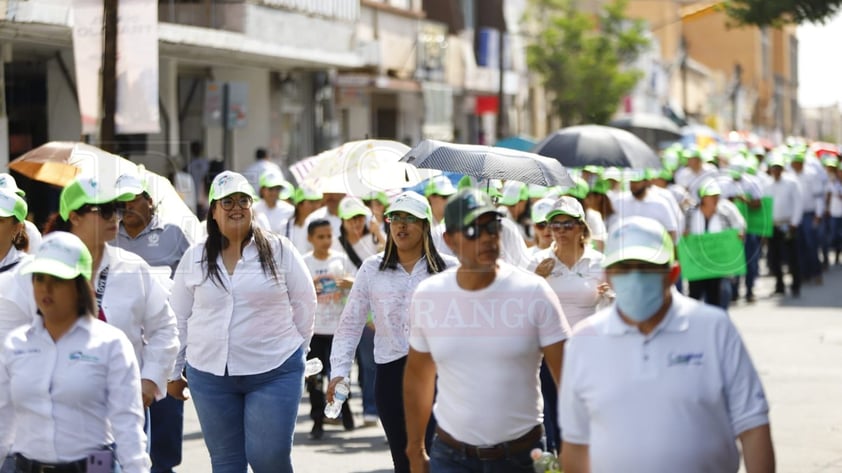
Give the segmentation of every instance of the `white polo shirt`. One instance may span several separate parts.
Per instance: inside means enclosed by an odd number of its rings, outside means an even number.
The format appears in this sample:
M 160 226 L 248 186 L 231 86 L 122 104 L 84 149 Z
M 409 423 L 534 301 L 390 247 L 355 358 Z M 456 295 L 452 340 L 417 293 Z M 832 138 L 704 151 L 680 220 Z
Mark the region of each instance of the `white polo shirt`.
M 557 297 L 543 278 L 499 261 L 496 279 L 488 287 L 473 291 L 462 290 L 458 285 L 456 268 L 451 269 L 423 281 L 415 291 L 410 308 L 411 329 L 409 343 L 414 350 L 431 354 L 437 369 L 437 396 L 433 411 L 441 428 L 460 441 L 477 446 L 490 446 L 521 437 L 543 421 L 543 406 L 538 379 L 543 347 L 565 340 L 570 331 Z
M 673 290 L 673 302 L 666 317 L 652 333 L 645 335 L 621 320 L 614 306 L 599 312 L 578 326 L 565 348 L 563 377 L 559 399 L 559 418 L 564 441 L 589 446 L 591 472 L 668 473 L 738 472 L 740 459 L 735 437 L 748 430 L 768 423 L 768 406 L 759 377 L 736 329 L 724 311 L 688 298 Z

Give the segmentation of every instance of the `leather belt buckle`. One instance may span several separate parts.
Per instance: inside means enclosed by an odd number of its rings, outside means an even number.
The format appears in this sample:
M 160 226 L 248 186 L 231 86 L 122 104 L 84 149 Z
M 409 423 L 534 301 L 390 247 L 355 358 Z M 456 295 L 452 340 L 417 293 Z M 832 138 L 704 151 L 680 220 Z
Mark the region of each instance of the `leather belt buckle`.
M 47 465 L 41 464 L 38 469 L 38 473 L 54 473 L 57 471 L 57 467 L 53 465 Z
M 466 455 L 473 456 L 480 460 L 499 460 L 505 457 L 505 450 L 499 446 L 489 447 L 483 447 L 473 446 L 465 444 Z

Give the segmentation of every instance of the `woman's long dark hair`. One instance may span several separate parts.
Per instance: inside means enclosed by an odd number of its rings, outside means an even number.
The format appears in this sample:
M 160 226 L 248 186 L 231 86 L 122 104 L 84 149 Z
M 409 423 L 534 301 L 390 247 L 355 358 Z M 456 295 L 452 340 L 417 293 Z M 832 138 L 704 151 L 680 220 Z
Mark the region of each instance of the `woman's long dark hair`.
M 446 270 L 446 264 L 433 243 L 429 222 L 425 220 L 424 223 L 422 247 L 422 256 L 426 261 L 428 274 L 435 274 Z M 387 239 L 383 259 L 379 267 L 380 272 L 388 269 L 395 270 L 399 264 L 397 247 L 391 236 L 391 233 L 388 228 L 386 233 Z
M 27 251 L 29 246 L 29 238 L 26 229 L 25 223 L 21 223 L 21 228 L 19 232 L 14 236 L 12 240 L 12 244 L 14 248 L 20 251 Z
M 343 249 L 348 257 L 357 268 L 361 267 L 362 263 L 362 260 L 353 247 L 353 245 L 348 241 L 347 232 L 344 226 L 344 220 L 342 225 L 340 223 L 340 233 L 339 240 Z M 371 233 L 367 225 L 365 225 L 361 239 L 371 234 Z
M 207 271 L 205 277 L 224 289 L 225 286 L 217 260 L 223 249 L 231 243 L 221 232 L 217 223 L 212 216 L 213 210 L 219 201 L 212 201 L 208 212 L 207 227 L 207 237 L 204 247 L 202 261 Z M 252 222 L 249 233 L 241 243 L 241 249 L 245 247 L 252 236 L 255 242 L 261 267 L 265 275 L 277 281 L 279 272 L 269 236 Z
M 71 233 L 72 231 L 72 226 L 71 221 L 62 219 L 59 213 L 54 213 L 49 216 L 47 221 L 45 225 L 44 232 L 45 235 L 56 231 L 61 231 Z

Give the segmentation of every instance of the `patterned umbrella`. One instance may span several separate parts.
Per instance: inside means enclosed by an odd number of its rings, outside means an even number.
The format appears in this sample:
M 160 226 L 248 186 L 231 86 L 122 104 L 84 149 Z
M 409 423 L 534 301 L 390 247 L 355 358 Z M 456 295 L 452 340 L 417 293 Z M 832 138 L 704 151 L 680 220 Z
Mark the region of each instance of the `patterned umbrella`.
M 556 159 L 566 167 L 583 167 L 589 165 L 610 167 L 653 168 L 661 168 L 661 161 L 652 149 L 641 139 L 629 132 L 618 128 L 595 125 L 585 125 L 565 128 L 559 130 L 542 140 L 532 151 L 538 154 Z
M 432 140 L 423 140 L 400 159 L 419 168 L 435 169 L 488 179 L 505 179 L 546 186 L 572 186 L 573 182 L 562 165 L 557 161 L 531 153 L 496 147 L 456 144 Z

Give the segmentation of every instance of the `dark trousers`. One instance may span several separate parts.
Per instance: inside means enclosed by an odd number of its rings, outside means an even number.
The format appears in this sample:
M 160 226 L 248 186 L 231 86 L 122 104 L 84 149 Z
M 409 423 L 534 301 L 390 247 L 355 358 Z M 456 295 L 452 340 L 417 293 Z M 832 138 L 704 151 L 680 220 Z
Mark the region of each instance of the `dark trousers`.
M 558 420 L 558 395 L 556 385 L 548 368 L 542 359 L 540 370 L 540 383 L 544 406 L 543 410 L 544 418 L 543 422 L 546 439 L 546 443 L 547 451 L 561 452 L 561 441 L 560 430 Z
M 149 409 L 150 433 L 150 456 L 152 463 L 151 473 L 171 473 L 175 467 L 181 463 L 182 457 L 183 429 L 184 402 L 168 396 L 163 399 L 152 403 Z
M 704 302 L 710 305 L 720 306 L 722 278 L 715 278 L 711 279 L 707 279 L 694 281 L 689 282 L 689 295 L 690 297 Z
M 306 386 L 310 401 L 310 416 L 315 422 L 320 423 L 323 421 L 326 402 L 324 389 L 325 387 L 325 377 L 330 375 L 330 355 L 332 347 L 333 335 L 327 335 L 314 334 L 310 344 L 310 350 L 307 355 L 307 359 L 317 358 L 322 362 L 323 366 L 322 372 L 311 376 L 306 379 Z
M 394 466 L 395 473 L 410 473 L 409 463 L 406 453 L 407 439 L 403 395 L 403 382 L 406 356 L 392 362 L 376 365 L 377 372 L 375 382 L 375 395 L 378 413 L 380 419 L 387 438 Z M 436 423 L 432 415 L 427 426 L 425 444 L 428 451 L 432 448 L 432 440 Z
M 770 240 L 768 246 L 768 265 L 772 273 L 776 279 L 776 292 L 783 292 L 785 288 L 783 280 L 783 265 L 787 264 L 792 277 L 792 292 L 795 294 L 800 294 L 801 279 L 800 265 L 798 251 L 798 236 L 796 231 L 784 232 L 780 229 L 776 227 Z

